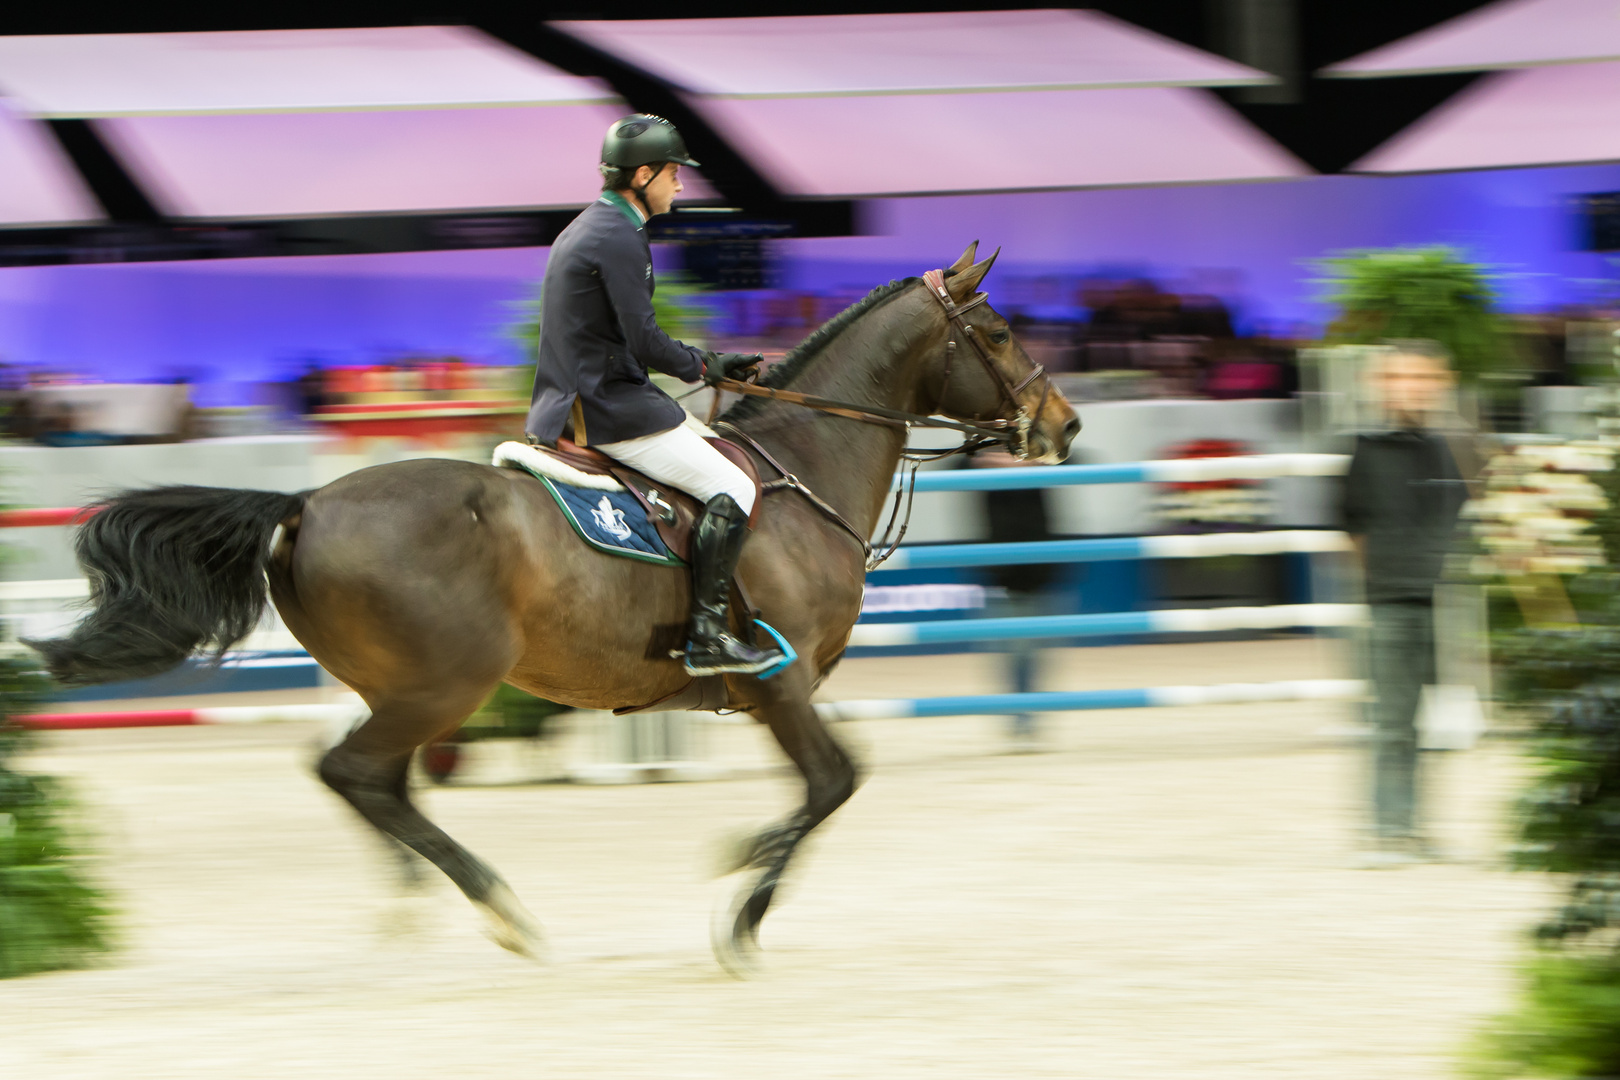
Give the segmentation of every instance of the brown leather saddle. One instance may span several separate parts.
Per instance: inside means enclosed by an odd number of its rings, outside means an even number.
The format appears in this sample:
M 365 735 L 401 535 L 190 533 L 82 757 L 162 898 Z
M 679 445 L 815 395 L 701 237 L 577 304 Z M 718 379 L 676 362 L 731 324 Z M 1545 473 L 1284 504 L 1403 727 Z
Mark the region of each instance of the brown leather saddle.
M 559 438 L 555 447 L 536 445 L 535 449 L 553 456 L 584 473 L 610 476 L 619 481 L 640 503 L 671 552 L 684 561 L 690 561 L 690 546 L 692 527 L 703 509 L 697 499 L 669 485 L 658 482 L 596 450 L 579 446 L 566 439 Z M 755 486 L 755 498 L 748 522 L 750 529 L 754 528 L 763 500 L 763 493 L 757 467 L 746 451 L 729 440 L 708 437 L 707 442 L 745 473 Z
M 691 530 L 702 509 L 696 498 L 666 484 L 660 483 L 596 450 L 559 438 L 556 447 L 537 445 L 535 449 L 548 453 L 583 473 L 612 476 L 626 487 L 643 507 L 667 546 L 678 558 L 690 562 Z M 674 692 L 653 702 L 614 709 L 617 714 L 658 710 L 718 710 L 737 707 L 723 675 L 693 678 Z M 718 437 L 706 440 L 745 473 L 754 484 L 756 495 L 748 523 L 752 529 L 764 500 L 758 470 L 751 457 L 738 445 Z M 650 659 L 662 659 L 684 642 L 684 625 L 655 626 L 645 654 Z M 733 578 L 733 630 L 752 643 L 754 608 L 739 580 Z

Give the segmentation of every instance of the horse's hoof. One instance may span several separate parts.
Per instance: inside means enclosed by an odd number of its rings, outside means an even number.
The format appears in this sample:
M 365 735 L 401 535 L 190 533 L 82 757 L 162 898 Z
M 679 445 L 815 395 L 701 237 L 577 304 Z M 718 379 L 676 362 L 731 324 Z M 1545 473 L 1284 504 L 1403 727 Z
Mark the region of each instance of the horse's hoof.
M 757 925 L 748 924 L 745 908 L 748 900 L 753 895 L 753 883 L 749 882 L 716 907 L 711 924 L 711 946 L 717 961 L 724 970 L 735 978 L 746 981 L 762 974 L 762 960 L 757 933 Z
M 485 901 L 477 903 L 486 918 L 486 934 L 499 946 L 531 960 L 539 961 L 543 959 L 543 940 L 538 924 L 507 886 L 503 884 L 495 887 Z
M 520 926 L 491 918 L 486 930 L 487 936 L 497 945 L 524 958 L 539 962 L 543 960 L 542 940 L 539 935 L 533 928 Z

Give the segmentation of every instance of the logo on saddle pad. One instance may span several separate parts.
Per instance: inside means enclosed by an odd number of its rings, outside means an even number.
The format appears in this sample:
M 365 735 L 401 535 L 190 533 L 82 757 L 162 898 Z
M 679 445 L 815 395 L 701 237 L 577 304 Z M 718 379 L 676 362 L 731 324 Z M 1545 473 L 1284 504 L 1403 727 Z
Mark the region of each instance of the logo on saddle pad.
M 591 512 L 594 521 L 601 530 L 621 541 L 628 539 L 633 535 L 633 530 L 626 524 L 624 512 L 613 505 L 609 498 L 604 494 L 597 506 Z

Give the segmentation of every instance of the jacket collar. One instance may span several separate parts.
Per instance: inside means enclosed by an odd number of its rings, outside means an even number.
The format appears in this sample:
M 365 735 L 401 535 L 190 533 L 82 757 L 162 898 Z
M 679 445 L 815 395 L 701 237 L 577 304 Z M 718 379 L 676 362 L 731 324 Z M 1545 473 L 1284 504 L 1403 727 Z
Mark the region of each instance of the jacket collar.
M 614 207 L 622 213 L 635 227 L 638 231 L 643 229 L 645 222 L 638 210 L 616 191 L 610 191 L 602 194 L 598 201 Z

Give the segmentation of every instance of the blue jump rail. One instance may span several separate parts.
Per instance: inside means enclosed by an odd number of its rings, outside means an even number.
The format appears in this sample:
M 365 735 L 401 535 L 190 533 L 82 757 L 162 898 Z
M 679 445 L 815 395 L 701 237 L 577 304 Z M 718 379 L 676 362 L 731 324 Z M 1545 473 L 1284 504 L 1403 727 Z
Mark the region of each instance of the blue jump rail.
M 1349 538 L 1343 533 L 1324 530 L 1277 530 L 1266 531 L 1025 542 L 1013 542 L 901 547 L 880 569 L 895 570 L 1030 564 L 1073 563 L 1122 560 L 1292 553 L 1318 553 L 1350 550 Z
M 1349 468 L 1347 455 L 1297 453 L 1216 458 L 1196 458 L 1115 464 L 1039 466 L 973 470 L 924 471 L 916 475 L 916 492 L 1013 490 L 1062 486 L 1137 483 L 1202 482 L 1227 479 L 1267 479 L 1276 477 L 1341 475 Z M 897 477 L 892 489 L 899 490 L 902 481 Z
M 855 626 L 848 644 L 865 647 L 891 647 L 1018 639 L 1062 637 L 1129 636 L 1163 633 L 1203 633 L 1242 629 L 1285 629 L 1297 627 L 1336 627 L 1361 625 L 1367 616 L 1365 606 L 1354 604 L 1304 604 L 1218 608 L 951 620 L 905 623 L 862 623 Z
M 1322 700 L 1357 700 L 1365 695 L 1365 684 L 1359 680 L 1300 680 L 1265 683 L 1248 683 L 1058 692 L 970 695 L 912 699 L 869 699 L 816 704 L 816 709 L 824 720 L 835 721 L 1010 714 L 1043 711 L 1072 711 L 1208 705 L 1273 701 Z

